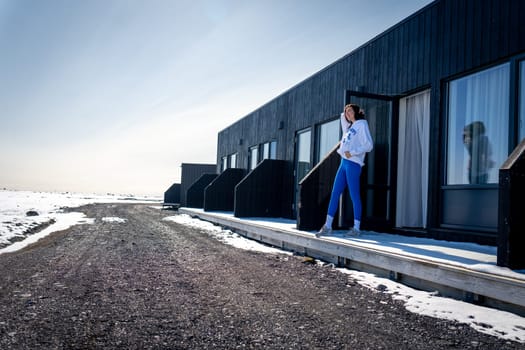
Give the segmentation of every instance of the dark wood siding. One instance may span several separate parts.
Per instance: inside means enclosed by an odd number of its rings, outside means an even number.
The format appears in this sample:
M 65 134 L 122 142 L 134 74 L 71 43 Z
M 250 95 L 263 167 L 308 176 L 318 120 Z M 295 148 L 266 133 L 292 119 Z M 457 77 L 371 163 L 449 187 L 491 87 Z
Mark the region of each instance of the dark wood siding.
M 192 208 L 204 208 L 204 195 L 206 187 L 216 178 L 218 177 L 218 174 L 212 174 L 208 173 L 202 175 L 190 186 L 186 192 L 186 206 Z
M 343 108 L 345 90 L 354 90 L 376 94 L 393 95 L 405 95 L 428 88 L 431 89 L 430 179 L 428 206 L 429 213 L 428 224 L 436 228 L 442 220 L 441 204 L 443 199 L 441 190 L 446 122 L 446 84 L 449 80 L 507 60 L 514 56 L 525 52 L 525 22 L 520 19 L 525 12 L 525 0 L 439 0 L 434 2 L 312 76 L 303 81 L 219 133 L 217 158 L 237 152 L 240 166 L 247 167 L 248 147 L 274 139 L 278 141 L 277 158 L 294 162 L 294 136 L 297 130 L 315 126 L 338 115 Z M 283 130 L 277 127 L 281 121 L 284 126 Z M 239 145 L 239 138 L 245 141 Z
M 203 164 L 185 163 L 181 164 L 181 175 L 180 202 L 181 206 L 186 206 L 187 191 L 194 182 L 200 178 L 203 174 L 208 173 L 216 173 L 216 164 Z
M 330 181 L 332 174 L 336 172 L 341 162 L 339 155 L 334 147 L 318 166 L 315 170 L 311 172 L 301 180 L 300 187 L 300 201 L 298 204 L 300 214 L 297 218 L 297 228 L 301 230 L 318 230 L 324 223 L 326 219 L 326 214 L 329 204 L 329 197 L 332 190 L 332 181 Z M 338 223 L 334 223 L 335 228 Z
M 245 169 L 227 169 L 211 182 L 206 188 L 204 192 L 204 211 L 234 211 L 234 193 L 235 187 L 243 178 L 246 174 Z
M 267 159 L 262 162 L 247 176 L 236 186 L 235 193 L 235 202 L 234 215 L 237 217 L 267 217 L 292 218 L 292 210 L 291 205 L 292 197 L 289 189 L 292 185 L 292 169 L 291 162 L 280 160 L 273 160 Z
M 500 229 L 498 239 L 498 265 L 507 267 L 516 270 L 525 268 L 525 256 L 522 249 L 525 245 L 525 218 L 523 214 L 523 199 L 525 196 L 525 140 L 522 141 L 511 154 L 506 162 L 502 166 L 499 172 L 500 183 L 499 202 L 499 211 Z
M 181 185 L 176 183 L 176 184 L 171 185 L 169 189 L 164 192 L 164 204 L 180 204 L 180 200 L 181 198 L 180 193 Z

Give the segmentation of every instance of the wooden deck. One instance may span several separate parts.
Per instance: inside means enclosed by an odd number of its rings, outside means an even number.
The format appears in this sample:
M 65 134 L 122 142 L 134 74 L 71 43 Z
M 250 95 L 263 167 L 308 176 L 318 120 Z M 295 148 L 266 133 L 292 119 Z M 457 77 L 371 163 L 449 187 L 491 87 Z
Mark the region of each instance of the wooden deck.
M 180 208 L 179 213 L 189 215 L 230 229 L 246 237 L 278 247 L 333 263 L 338 266 L 374 273 L 379 276 L 386 277 L 419 289 L 438 292 L 442 295 L 508 311 L 525 317 L 525 274 L 519 273 L 503 268 L 496 267 L 495 247 L 486 247 L 477 252 L 465 245 L 460 245 L 456 248 L 444 250 L 451 243 L 434 240 L 410 238 L 410 243 L 405 242 L 406 237 L 379 233 L 365 232 L 357 238 L 345 238 L 337 232 L 331 236 L 318 238 L 311 232 L 297 230 L 294 221 L 285 219 L 251 218 L 237 218 L 227 212 L 205 212 L 201 209 Z

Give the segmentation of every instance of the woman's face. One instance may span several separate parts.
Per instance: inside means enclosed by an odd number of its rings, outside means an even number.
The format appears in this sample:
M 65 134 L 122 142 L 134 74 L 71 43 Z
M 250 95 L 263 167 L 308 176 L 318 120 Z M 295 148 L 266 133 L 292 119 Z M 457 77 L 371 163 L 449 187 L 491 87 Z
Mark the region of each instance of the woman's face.
M 472 141 L 472 136 L 470 131 L 465 130 L 463 133 L 463 142 L 465 145 L 469 145 Z
M 354 110 L 350 107 L 349 107 L 345 109 L 345 117 L 347 120 L 348 121 L 353 123 L 354 121 L 355 123 L 355 117 Z

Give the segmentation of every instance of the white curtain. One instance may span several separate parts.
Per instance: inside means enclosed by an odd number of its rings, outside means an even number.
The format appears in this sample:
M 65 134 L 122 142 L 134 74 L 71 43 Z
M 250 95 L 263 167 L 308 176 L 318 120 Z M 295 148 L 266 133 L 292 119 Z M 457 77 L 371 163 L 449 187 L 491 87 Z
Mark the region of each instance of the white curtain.
M 426 228 L 427 211 L 429 144 L 430 100 L 430 90 L 400 100 L 399 141 L 397 194 L 396 227 L 403 227 Z

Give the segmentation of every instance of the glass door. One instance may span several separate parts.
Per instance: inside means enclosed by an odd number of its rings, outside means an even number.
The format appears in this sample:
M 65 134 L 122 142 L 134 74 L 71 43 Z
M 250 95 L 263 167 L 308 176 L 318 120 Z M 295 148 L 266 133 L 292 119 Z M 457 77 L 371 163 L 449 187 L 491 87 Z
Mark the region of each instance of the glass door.
M 395 172 L 392 168 L 393 142 L 393 123 L 394 103 L 398 100 L 391 96 L 371 94 L 354 91 L 347 91 L 346 98 L 346 103 L 358 104 L 364 111 L 374 143 L 374 149 L 367 154 L 361 176 L 361 193 L 363 208 L 362 220 L 366 227 L 374 229 L 379 229 L 393 226 L 392 187 Z M 347 193 L 342 202 L 340 222 L 340 226 L 349 226 L 353 222 L 352 205 Z

